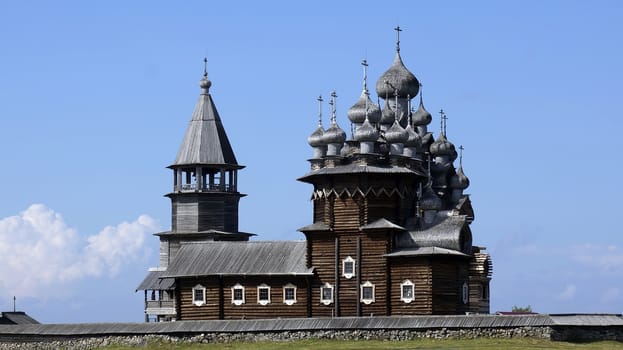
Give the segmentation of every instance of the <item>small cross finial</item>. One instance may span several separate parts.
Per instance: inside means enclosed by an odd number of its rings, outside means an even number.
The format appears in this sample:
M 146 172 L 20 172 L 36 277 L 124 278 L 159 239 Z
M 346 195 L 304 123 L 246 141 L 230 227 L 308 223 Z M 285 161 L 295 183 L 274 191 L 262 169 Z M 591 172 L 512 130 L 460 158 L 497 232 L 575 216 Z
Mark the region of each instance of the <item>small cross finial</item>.
M 204 57 L 204 70 L 203 75 L 206 79 L 208 75 L 207 72 L 207 57 Z
M 397 34 L 396 51 L 399 52 L 400 52 L 400 33 L 402 30 L 399 25 L 393 29 L 395 30 Z
M 323 100 L 321 95 L 319 95 L 317 99 L 319 107 L 319 126 L 322 126 L 322 104 Z
M 332 91 L 331 94 L 331 100 L 329 103 L 332 107 L 332 114 L 331 119 L 332 123 L 336 123 L 336 98 L 338 97 L 335 91 Z
M 420 104 L 423 104 L 423 91 L 422 87 L 423 87 L 422 83 L 420 81 L 419 86 L 420 102 Z
M 440 115 L 440 128 L 442 129 L 439 131 L 445 135 L 446 135 L 446 125 L 447 117 L 443 109 L 440 109 L 439 113 Z
M 367 70 L 368 64 L 366 59 L 363 59 L 361 65 L 362 63 L 363 69 L 363 85 L 364 91 L 367 95 Z
M 463 145 L 460 145 L 459 148 L 459 167 L 462 167 L 462 163 L 463 151 L 464 149 Z

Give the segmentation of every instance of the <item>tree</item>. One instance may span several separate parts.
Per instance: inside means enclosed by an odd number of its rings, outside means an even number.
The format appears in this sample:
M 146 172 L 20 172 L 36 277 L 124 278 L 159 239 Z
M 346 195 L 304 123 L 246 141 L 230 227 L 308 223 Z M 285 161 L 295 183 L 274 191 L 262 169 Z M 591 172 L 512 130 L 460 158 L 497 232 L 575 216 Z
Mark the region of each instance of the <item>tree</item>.
M 532 312 L 532 309 L 530 305 L 523 307 L 513 306 L 512 308 L 512 312 L 523 313 L 528 313 Z

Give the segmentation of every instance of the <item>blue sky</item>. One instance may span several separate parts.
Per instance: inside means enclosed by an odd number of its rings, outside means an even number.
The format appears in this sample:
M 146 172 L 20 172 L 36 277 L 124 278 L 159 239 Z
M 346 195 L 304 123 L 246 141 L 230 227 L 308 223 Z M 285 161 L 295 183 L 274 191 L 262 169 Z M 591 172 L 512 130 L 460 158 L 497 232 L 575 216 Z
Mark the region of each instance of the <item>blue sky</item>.
M 401 43 L 403 61 L 423 84 L 425 105 L 433 113 L 443 108 L 448 116 L 448 136 L 453 143 L 465 145 L 464 164 L 477 217 L 472 226 L 475 244 L 486 246 L 493 257 L 492 311 L 527 305 L 540 312 L 623 312 L 623 233 L 620 228 L 621 202 L 621 122 L 623 3 L 616 1 L 399 1 L 382 4 L 378 1 L 340 2 L 209 2 L 111 1 L 91 2 L 1 1 L 0 6 L 0 158 L 4 162 L 0 174 L 0 310 L 11 310 L 13 295 L 17 295 L 18 308 L 45 322 L 142 321 L 142 294 L 133 292 L 149 267 L 158 264 L 158 243 L 151 233 L 170 228 L 170 202 L 163 195 L 172 189 L 172 173 L 165 167 L 172 163 L 198 96 L 203 57 L 207 55 L 212 94 L 240 163 L 247 167 L 239 173 L 239 189 L 249 195 L 241 200 L 240 229 L 258 234 L 258 239 L 303 239 L 296 229 L 311 223 L 310 186 L 294 180 L 307 172 L 311 151 L 305 139 L 316 127 L 316 96 L 337 90 L 338 123 L 347 130 L 346 111 L 361 94 L 361 59 L 367 58 L 371 86 L 393 60 L 396 24 L 403 28 Z M 437 113 L 430 128 L 437 133 Z

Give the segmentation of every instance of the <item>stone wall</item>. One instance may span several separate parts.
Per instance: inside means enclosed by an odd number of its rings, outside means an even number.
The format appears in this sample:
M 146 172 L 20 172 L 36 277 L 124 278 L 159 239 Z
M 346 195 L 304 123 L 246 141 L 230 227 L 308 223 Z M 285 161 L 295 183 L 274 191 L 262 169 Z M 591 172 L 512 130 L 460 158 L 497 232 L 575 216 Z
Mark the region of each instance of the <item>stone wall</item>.
M 432 329 L 426 330 L 327 330 L 248 333 L 209 333 L 192 336 L 181 337 L 162 335 L 108 336 L 88 337 L 26 337 L 10 341 L 0 342 L 0 350 L 27 349 L 42 349 L 49 350 L 62 348 L 66 349 L 87 350 L 115 344 L 134 346 L 142 346 L 153 342 L 170 343 L 224 343 L 240 341 L 248 342 L 273 341 L 290 341 L 308 339 L 366 340 L 377 340 L 398 341 L 413 340 L 423 338 L 443 339 L 450 338 L 460 338 L 469 339 L 481 337 L 504 338 L 529 337 L 534 338 L 550 339 L 552 332 L 551 327 L 515 327 L 507 328 Z

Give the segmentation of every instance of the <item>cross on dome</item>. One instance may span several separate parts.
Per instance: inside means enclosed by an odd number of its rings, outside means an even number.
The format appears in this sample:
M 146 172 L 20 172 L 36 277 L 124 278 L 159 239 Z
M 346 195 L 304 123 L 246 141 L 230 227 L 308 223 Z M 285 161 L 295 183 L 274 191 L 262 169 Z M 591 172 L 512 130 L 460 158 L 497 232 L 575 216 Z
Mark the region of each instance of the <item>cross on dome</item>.
M 400 33 L 402 30 L 399 25 L 393 29 L 395 30 L 397 34 L 396 51 L 399 52 L 400 52 Z

